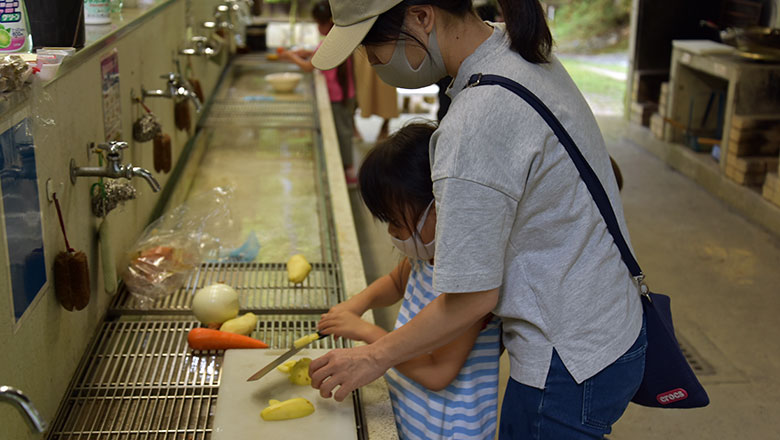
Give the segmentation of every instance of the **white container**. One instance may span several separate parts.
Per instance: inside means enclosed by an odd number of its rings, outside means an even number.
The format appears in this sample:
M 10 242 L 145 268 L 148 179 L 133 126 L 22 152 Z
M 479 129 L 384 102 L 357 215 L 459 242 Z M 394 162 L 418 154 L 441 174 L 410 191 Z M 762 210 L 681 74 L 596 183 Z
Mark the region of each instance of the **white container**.
M 37 51 L 38 56 L 44 55 L 48 55 L 56 57 L 56 63 L 61 63 L 65 57 L 69 56 L 69 52 L 64 51 L 60 50 L 45 49 L 41 49 Z
M 76 49 L 72 47 L 43 47 L 43 48 L 38 51 L 38 52 L 45 51 L 58 51 L 65 52 L 67 56 L 71 56 L 75 54 L 76 53 Z
M 49 81 L 53 79 L 56 75 L 56 73 L 59 68 L 61 64 L 57 62 L 57 64 L 39 64 L 40 71 L 34 76 L 38 79 L 42 81 Z
M 111 24 L 111 19 L 110 15 L 111 11 L 111 5 L 109 0 L 84 0 L 84 10 L 85 24 L 95 25 L 96 24 Z

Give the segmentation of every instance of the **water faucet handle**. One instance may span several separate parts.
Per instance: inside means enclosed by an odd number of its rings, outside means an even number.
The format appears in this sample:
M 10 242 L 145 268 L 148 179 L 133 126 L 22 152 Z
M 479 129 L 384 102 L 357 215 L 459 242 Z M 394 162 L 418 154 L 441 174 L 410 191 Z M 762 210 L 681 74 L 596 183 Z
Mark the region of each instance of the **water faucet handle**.
M 178 81 L 179 77 L 178 73 L 173 72 L 168 73 L 163 74 L 159 77 L 162 79 L 166 79 L 170 82 Z
M 121 155 L 122 150 L 129 148 L 127 142 L 121 141 L 112 141 L 110 142 L 97 144 L 94 148 L 107 152 L 109 154 L 114 154 Z

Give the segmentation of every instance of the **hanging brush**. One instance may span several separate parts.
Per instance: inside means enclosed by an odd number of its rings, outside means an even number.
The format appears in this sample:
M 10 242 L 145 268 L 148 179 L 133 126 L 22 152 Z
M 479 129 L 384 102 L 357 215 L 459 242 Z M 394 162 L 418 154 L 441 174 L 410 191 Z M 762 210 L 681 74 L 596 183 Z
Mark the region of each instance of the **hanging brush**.
M 140 98 L 136 98 L 136 102 L 140 104 L 146 113 L 133 123 L 133 139 L 139 142 L 147 142 L 153 140 L 155 135 L 161 132 L 161 125 L 157 117 L 144 103 Z
M 61 252 L 55 257 L 54 270 L 55 294 L 64 308 L 69 311 L 85 309 L 90 299 L 90 281 L 88 259 L 82 251 L 76 251 L 70 246 L 57 194 L 52 194 L 66 246 L 66 251 Z

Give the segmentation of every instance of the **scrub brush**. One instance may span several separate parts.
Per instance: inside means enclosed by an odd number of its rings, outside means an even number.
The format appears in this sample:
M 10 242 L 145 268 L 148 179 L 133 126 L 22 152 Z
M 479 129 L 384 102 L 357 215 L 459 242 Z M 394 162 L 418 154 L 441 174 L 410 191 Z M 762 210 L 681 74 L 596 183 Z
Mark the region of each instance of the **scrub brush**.
M 154 139 L 154 149 L 153 154 L 155 171 L 167 173 L 170 172 L 172 164 L 172 156 L 171 137 L 167 134 L 158 134 Z
M 147 142 L 153 140 L 155 136 L 161 132 L 161 125 L 158 120 L 156 115 L 138 98 L 135 100 L 142 106 L 146 113 L 133 123 L 133 139 L 138 142 Z
M 90 299 L 90 281 L 88 260 L 84 253 L 71 248 L 68 240 L 59 202 L 55 192 L 53 197 L 67 250 L 58 254 L 55 258 L 54 269 L 55 294 L 62 305 L 67 311 L 80 310 L 86 307 Z
M 189 131 L 191 127 L 191 117 L 189 105 L 188 101 L 184 99 L 179 99 L 175 102 L 174 111 L 174 115 L 175 125 L 177 129 L 190 132 Z

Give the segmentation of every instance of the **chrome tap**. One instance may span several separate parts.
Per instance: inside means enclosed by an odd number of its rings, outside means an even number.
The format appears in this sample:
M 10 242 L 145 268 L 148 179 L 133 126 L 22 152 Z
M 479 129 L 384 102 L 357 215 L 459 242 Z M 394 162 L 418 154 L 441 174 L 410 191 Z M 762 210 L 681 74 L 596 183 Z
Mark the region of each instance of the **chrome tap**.
M 134 177 L 140 177 L 147 181 L 154 192 L 158 192 L 161 188 L 159 184 L 149 171 L 140 167 L 135 167 L 130 164 L 122 164 L 122 150 L 128 147 L 127 142 L 109 142 L 109 143 L 93 145 L 90 148 L 102 150 L 106 152 L 106 164 L 102 167 L 77 167 L 73 158 L 70 162 L 70 175 L 71 181 L 74 185 L 78 176 L 87 176 L 113 178 L 122 178 L 131 179 Z
M 161 76 L 162 79 L 167 79 L 167 90 L 157 89 L 159 90 L 147 90 L 142 88 L 142 98 L 153 97 L 161 97 L 173 99 L 183 98 L 190 99 L 195 107 L 197 113 L 201 112 L 202 104 L 197 96 L 192 89 L 188 82 L 184 81 L 179 74 L 173 73 L 172 72 Z
M 216 56 L 220 53 L 221 47 L 217 42 L 206 37 L 200 36 L 194 36 L 191 40 L 194 46 L 180 50 L 179 54 L 189 56 Z
M 44 433 L 48 425 L 41 417 L 31 402 L 20 390 L 7 386 L 0 386 L 0 401 L 5 401 L 17 407 L 17 409 L 21 412 L 31 429 L 32 429 L 39 433 Z

